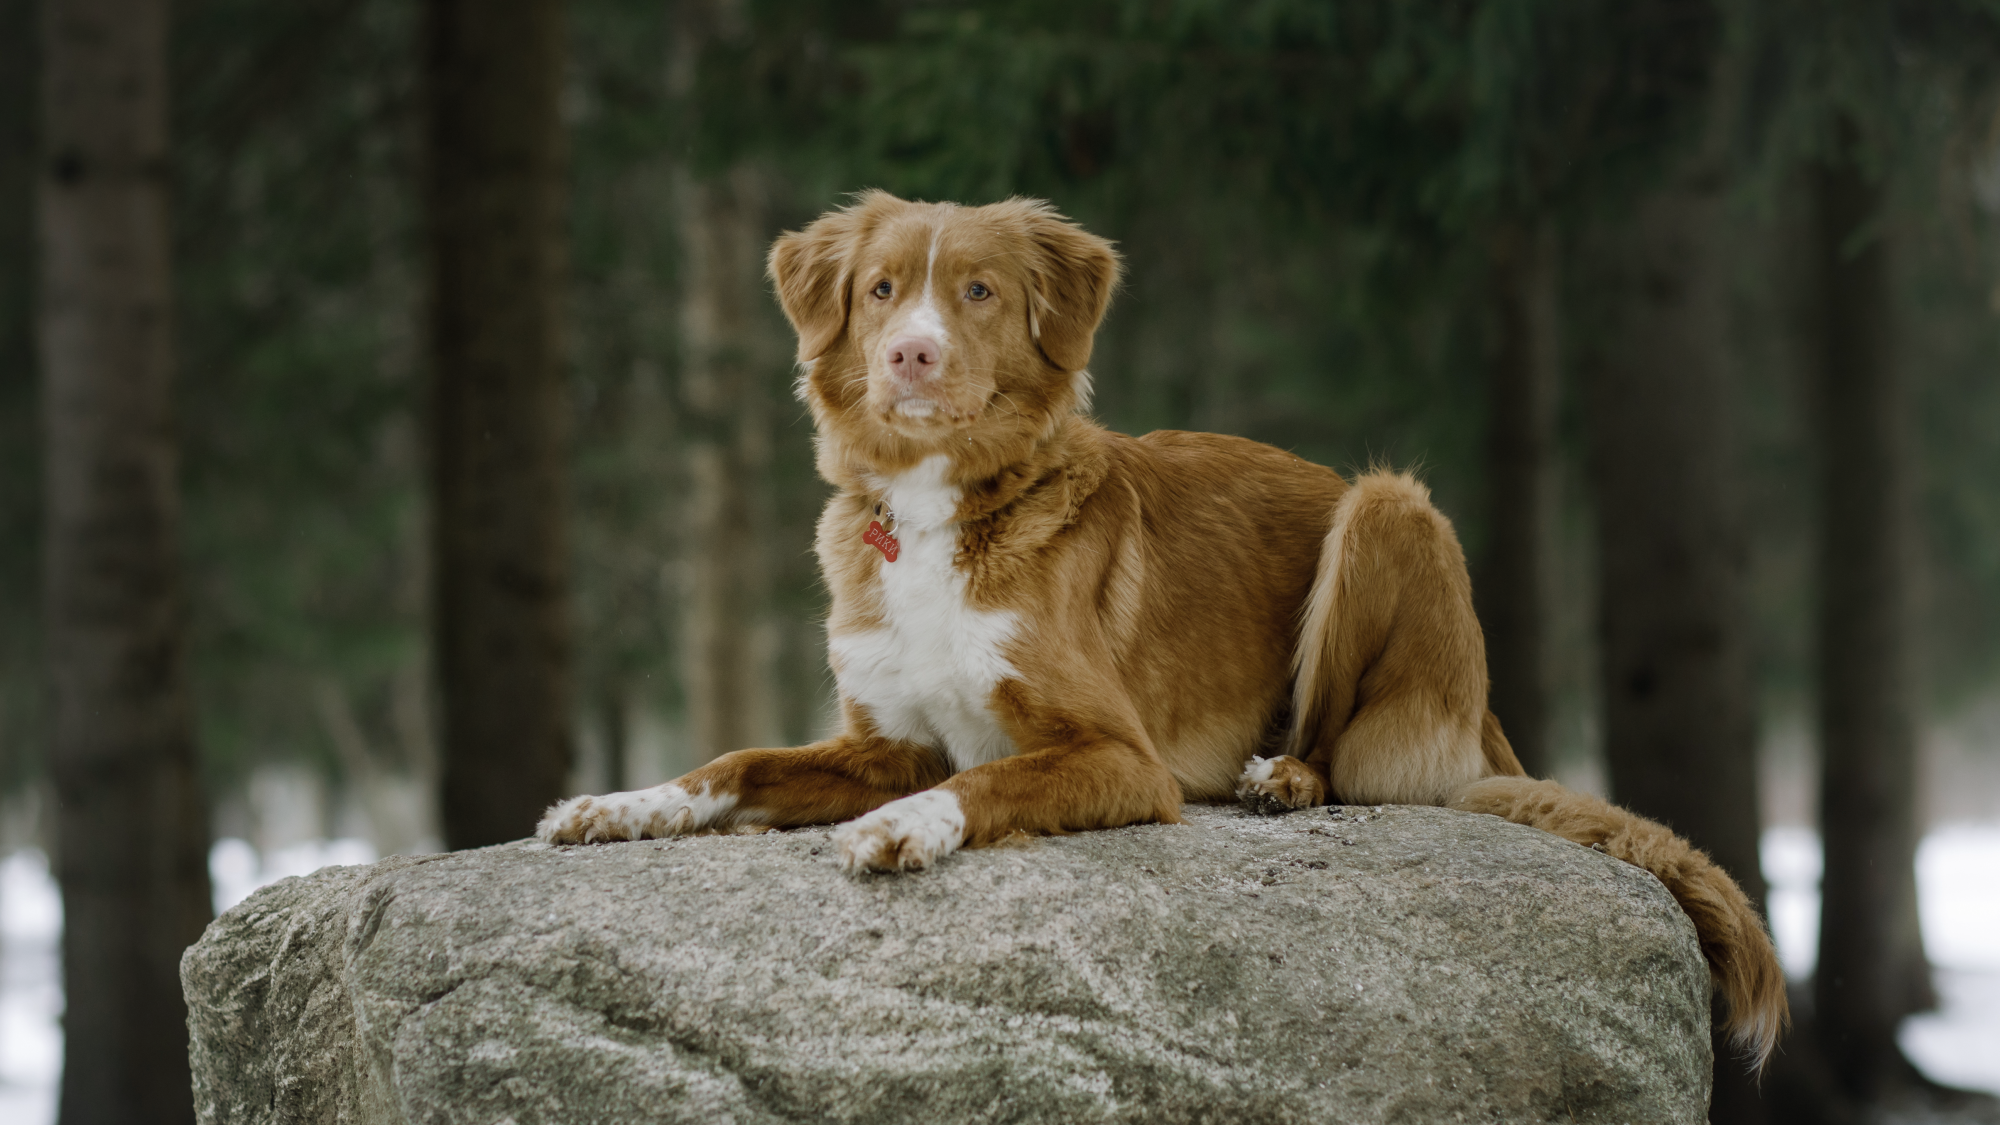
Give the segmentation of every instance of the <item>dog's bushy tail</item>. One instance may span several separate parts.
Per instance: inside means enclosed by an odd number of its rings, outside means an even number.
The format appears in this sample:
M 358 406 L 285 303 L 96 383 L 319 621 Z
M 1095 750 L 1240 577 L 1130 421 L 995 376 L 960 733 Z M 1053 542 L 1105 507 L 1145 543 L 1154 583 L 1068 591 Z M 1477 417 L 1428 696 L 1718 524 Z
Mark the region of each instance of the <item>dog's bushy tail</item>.
M 1592 847 L 1652 872 L 1662 882 L 1694 924 L 1703 954 L 1729 1008 L 1724 1030 L 1760 1072 L 1789 1018 L 1783 973 L 1760 916 L 1735 881 L 1703 853 L 1664 826 L 1591 796 L 1575 793 L 1557 783 L 1518 777 L 1493 777 L 1465 786 L 1448 803 L 1451 808 L 1494 815 Z

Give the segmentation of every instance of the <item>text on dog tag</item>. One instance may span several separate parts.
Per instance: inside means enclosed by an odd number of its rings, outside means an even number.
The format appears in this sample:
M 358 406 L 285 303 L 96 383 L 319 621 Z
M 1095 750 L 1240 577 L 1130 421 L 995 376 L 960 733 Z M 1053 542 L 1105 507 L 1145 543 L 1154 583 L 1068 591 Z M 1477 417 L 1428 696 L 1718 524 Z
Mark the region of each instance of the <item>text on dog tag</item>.
M 896 561 L 900 546 L 898 540 L 883 529 L 879 521 L 871 521 L 868 529 L 864 536 L 864 541 L 878 549 L 889 563 Z

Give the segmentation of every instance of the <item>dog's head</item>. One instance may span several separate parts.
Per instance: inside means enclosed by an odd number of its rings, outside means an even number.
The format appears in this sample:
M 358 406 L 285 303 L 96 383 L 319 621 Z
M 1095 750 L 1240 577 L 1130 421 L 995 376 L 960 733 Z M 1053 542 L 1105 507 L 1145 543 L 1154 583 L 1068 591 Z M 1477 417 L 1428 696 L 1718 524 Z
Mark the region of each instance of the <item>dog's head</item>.
M 1044 202 L 1018 199 L 982 207 L 913 203 L 876 190 L 775 242 L 768 264 L 781 304 L 798 334 L 803 393 L 824 436 L 844 445 L 872 470 L 895 470 L 938 451 L 951 451 L 957 461 L 984 460 L 1044 433 L 1088 396 L 1086 362 L 1119 273 L 1112 245 L 1065 220 Z

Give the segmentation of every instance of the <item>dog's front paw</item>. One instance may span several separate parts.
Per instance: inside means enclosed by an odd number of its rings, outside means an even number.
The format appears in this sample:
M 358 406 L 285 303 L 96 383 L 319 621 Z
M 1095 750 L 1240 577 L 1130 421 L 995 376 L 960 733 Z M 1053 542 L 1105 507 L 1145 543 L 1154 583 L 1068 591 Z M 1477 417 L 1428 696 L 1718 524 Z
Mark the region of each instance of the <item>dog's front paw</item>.
M 1302 808 L 1317 806 L 1325 802 L 1325 785 L 1311 769 L 1294 757 L 1283 755 L 1270 758 L 1252 756 L 1239 778 L 1236 790 L 1237 796 L 1250 811 L 1263 815 L 1276 815 Z
M 851 872 L 923 869 L 958 848 L 963 841 L 966 821 L 957 795 L 949 790 L 933 789 L 895 800 L 841 826 L 833 836 L 844 866 Z
M 705 785 L 701 793 L 691 793 L 676 783 L 669 783 L 649 789 L 567 799 L 551 807 L 537 827 L 536 836 L 547 843 L 576 844 L 664 838 L 722 826 L 736 806 L 734 795 L 710 796 Z

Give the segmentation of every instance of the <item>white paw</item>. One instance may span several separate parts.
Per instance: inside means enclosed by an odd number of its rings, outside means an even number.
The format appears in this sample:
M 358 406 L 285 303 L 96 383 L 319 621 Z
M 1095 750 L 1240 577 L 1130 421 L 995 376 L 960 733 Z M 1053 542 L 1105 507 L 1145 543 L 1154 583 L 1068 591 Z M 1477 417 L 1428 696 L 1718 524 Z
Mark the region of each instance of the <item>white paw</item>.
M 1248 761 L 1239 777 L 1236 791 L 1239 798 L 1250 796 L 1271 780 L 1276 760 L 1253 755 Z
M 1252 756 L 1237 781 L 1236 796 L 1250 811 L 1263 815 L 1275 815 L 1323 803 L 1325 792 L 1324 781 L 1297 759 L 1284 754 L 1268 758 Z
M 669 783 L 649 789 L 567 799 L 551 807 L 537 827 L 536 836 L 545 842 L 569 844 L 664 838 L 724 825 L 725 820 L 742 819 L 730 816 L 737 803 L 734 795 L 710 796 L 705 785 L 701 793 L 690 793 L 677 784 Z
M 963 843 L 966 819 L 956 793 L 935 788 L 893 801 L 838 828 L 833 836 L 844 865 L 850 872 L 923 869 L 958 848 Z

